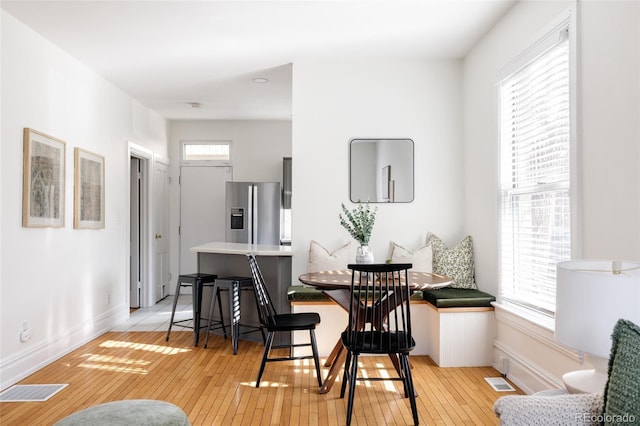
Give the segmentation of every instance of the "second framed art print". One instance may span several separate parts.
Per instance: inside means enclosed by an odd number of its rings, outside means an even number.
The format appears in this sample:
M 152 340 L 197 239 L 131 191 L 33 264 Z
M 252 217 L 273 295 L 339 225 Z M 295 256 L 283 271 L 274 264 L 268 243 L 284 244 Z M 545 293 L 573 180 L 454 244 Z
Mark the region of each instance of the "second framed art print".
M 79 229 L 101 229 L 105 227 L 105 168 L 104 157 L 84 150 L 79 148 L 74 148 L 74 228 Z

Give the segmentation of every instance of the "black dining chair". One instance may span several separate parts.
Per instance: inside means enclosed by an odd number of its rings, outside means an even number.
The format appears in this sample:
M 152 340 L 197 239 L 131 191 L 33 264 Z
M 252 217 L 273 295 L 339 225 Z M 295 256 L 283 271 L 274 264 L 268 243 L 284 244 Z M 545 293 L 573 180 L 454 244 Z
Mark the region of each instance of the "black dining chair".
M 410 306 L 410 285 L 408 279 L 408 270 L 413 266 L 409 264 L 351 264 L 347 266 L 352 272 L 350 295 L 349 325 L 341 336 L 342 343 L 347 351 L 344 373 L 340 396 L 344 398 L 347 382 L 349 387 L 346 424 L 350 426 L 352 414 L 356 383 L 361 380 L 378 381 L 397 380 L 403 383 L 404 396 L 409 398 L 414 422 L 418 426 L 418 416 L 413 383 L 409 361 L 409 353 L 416 346 L 412 336 Z M 398 377 L 358 377 L 358 357 L 362 354 L 389 355 L 398 373 Z
M 308 359 L 314 359 L 318 385 L 322 387 L 322 381 L 315 334 L 315 326 L 320 323 L 320 317 L 318 313 L 296 313 L 278 314 L 267 289 L 265 281 L 254 254 L 249 252 L 247 256 L 251 272 L 258 305 L 261 326 L 268 331 L 262 359 L 255 387 L 259 387 L 266 363 L 271 362 Z M 273 341 L 276 333 L 283 332 L 289 333 L 289 339 L 292 331 L 304 331 L 309 330 L 310 343 L 295 344 L 291 343 L 274 345 Z M 290 356 L 270 358 L 269 356 L 271 349 L 279 349 L 288 347 Z M 296 347 L 305 347 L 310 345 L 312 349 L 312 355 L 300 356 L 295 356 L 292 350 Z M 286 339 L 289 343 L 292 340 Z

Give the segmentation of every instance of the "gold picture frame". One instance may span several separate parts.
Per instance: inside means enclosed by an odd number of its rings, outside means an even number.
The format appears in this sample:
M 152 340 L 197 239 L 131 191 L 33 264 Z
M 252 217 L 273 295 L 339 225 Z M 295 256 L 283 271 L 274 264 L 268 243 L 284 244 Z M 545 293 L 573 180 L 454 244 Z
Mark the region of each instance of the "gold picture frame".
M 74 229 L 101 229 L 105 227 L 105 164 L 104 157 L 99 155 L 76 147 L 74 150 Z
M 66 142 L 30 128 L 24 128 L 23 135 L 23 204 L 22 227 L 46 227 L 61 228 L 65 226 L 65 174 Z

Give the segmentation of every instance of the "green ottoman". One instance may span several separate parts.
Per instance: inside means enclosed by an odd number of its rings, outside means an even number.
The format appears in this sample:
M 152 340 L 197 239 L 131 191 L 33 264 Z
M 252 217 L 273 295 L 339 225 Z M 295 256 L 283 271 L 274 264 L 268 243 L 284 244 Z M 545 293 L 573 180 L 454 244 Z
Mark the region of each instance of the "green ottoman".
M 54 426 L 140 426 L 144 425 L 153 426 L 190 426 L 187 415 L 176 405 L 166 402 L 154 400 L 121 400 L 102 404 L 88 408 L 72 414 L 58 421 Z

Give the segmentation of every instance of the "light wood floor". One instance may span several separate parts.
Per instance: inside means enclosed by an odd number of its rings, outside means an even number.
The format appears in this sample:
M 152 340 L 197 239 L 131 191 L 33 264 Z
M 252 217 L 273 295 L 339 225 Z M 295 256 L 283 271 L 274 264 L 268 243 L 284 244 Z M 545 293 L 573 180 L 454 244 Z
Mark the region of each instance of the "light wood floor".
M 71 413 L 104 402 L 126 399 L 154 399 L 167 401 L 182 407 L 193 425 L 345 425 L 346 399 L 339 399 L 339 381 L 328 394 L 319 395 L 313 366 L 306 361 L 269 363 L 259 389 L 254 387 L 263 347 L 260 343 L 241 340 L 238 355 L 232 355 L 230 341 L 218 336 L 210 337 L 209 348 L 193 347 L 192 333 L 187 331 L 172 332 L 170 343 L 165 341 L 165 332 L 108 332 L 107 333 L 23 380 L 20 384 L 46 384 L 69 383 L 67 387 L 45 402 L 0 402 L 0 422 L 3 426 L 16 425 L 49 425 Z M 421 425 L 494 425 L 499 424 L 492 411 L 494 400 L 508 393 L 494 392 L 483 377 L 496 377 L 500 374 L 492 368 L 438 368 L 428 356 L 412 356 L 411 361 Z M 359 382 L 354 405 L 352 425 L 398 425 L 413 424 L 408 399 L 403 398 L 400 382 Z M 388 357 L 361 357 L 363 369 L 369 376 L 394 372 Z

